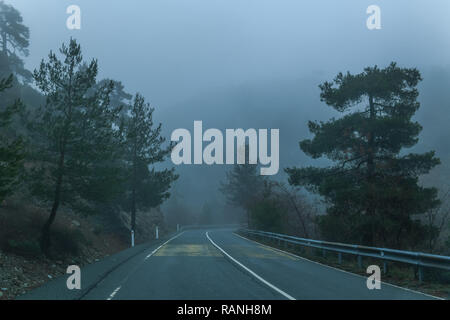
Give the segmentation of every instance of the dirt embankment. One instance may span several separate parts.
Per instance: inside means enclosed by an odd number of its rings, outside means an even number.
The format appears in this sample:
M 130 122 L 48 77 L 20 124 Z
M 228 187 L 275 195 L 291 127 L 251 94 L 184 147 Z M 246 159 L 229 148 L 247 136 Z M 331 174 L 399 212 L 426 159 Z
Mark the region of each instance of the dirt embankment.
M 81 267 L 99 260 L 107 256 L 125 249 L 129 246 L 129 240 L 123 232 L 119 233 L 109 230 L 97 219 L 80 215 L 71 211 L 61 210 L 52 228 L 52 250 L 51 259 L 41 254 L 38 241 L 43 224 L 48 214 L 47 210 L 32 206 L 3 203 L 0 207 L 0 299 L 12 299 L 33 289 L 56 277 L 63 275 L 69 265 L 77 265 Z M 145 241 L 152 237 L 154 227 L 152 223 L 148 223 L 139 231 L 142 236 L 137 238 L 137 243 Z M 150 221 L 149 216 L 155 216 L 154 212 L 150 214 L 142 214 L 140 219 Z M 161 234 L 165 233 L 162 228 Z M 126 228 L 122 225 L 122 230 Z

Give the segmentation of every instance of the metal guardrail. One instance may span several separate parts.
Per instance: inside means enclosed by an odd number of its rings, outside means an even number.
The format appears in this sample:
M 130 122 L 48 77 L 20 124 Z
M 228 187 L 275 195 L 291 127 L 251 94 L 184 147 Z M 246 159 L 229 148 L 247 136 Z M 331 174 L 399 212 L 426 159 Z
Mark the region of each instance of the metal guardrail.
M 308 239 L 268 232 L 246 229 L 239 229 L 239 231 L 245 234 L 249 234 L 264 239 L 271 239 L 277 241 L 280 246 L 282 242 L 286 245 L 289 243 L 323 250 L 324 255 L 326 251 L 330 251 L 338 253 L 338 261 L 342 264 L 342 254 L 349 254 L 357 256 L 359 266 L 362 267 L 362 257 L 369 257 L 379 259 L 384 261 L 384 272 L 387 273 L 387 261 L 398 262 L 414 265 L 418 268 L 418 273 L 419 281 L 422 282 L 423 278 L 423 268 L 427 267 L 450 270 L 450 257 L 425 253 L 383 248 L 372 247 L 357 245 L 329 242 L 325 241 Z

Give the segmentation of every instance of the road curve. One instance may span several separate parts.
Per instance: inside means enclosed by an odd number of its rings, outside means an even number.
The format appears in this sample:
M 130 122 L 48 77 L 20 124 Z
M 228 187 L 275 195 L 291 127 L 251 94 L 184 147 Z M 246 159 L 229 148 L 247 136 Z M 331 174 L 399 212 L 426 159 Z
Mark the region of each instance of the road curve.
M 234 234 L 232 230 L 187 230 L 155 249 L 141 253 L 120 266 L 100 282 L 82 299 L 107 300 L 153 299 L 182 300 L 220 300 L 224 299 L 241 300 L 265 300 L 290 299 L 300 300 L 323 299 L 430 299 L 434 297 L 383 283 L 380 290 L 369 290 L 366 285 L 366 278 L 309 261 L 251 241 Z

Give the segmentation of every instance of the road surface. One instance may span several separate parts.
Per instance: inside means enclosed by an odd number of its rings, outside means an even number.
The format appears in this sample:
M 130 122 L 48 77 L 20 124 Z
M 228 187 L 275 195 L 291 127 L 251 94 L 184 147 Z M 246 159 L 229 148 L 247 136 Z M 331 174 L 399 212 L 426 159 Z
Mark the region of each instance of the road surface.
M 233 233 L 233 230 L 186 230 L 158 247 L 144 251 L 118 267 L 86 294 L 82 299 L 107 300 L 151 299 L 210 300 L 222 299 L 245 300 L 267 300 L 288 299 L 292 300 L 313 299 L 429 299 L 433 297 L 383 283 L 380 290 L 369 290 L 366 285 L 366 278 L 329 267 L 274 249 L 243 238 Z

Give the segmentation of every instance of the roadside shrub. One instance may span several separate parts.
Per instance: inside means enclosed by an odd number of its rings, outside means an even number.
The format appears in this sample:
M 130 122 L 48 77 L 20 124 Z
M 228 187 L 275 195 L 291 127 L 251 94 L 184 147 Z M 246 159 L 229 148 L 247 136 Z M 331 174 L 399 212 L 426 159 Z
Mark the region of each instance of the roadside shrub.
M 51 231 L 52 250 L 55 254 L 67 256 L 68 255 L 80 255 L 80 249 L 82 244 L 89 245 L 89 242 L 84 236 L 80 230 L 74 230 L 62 225 L 56 224 Z
M 36 257 L 41 255 L 39 242 L 42 228 L 48 216 L 48 211 L 31 206 L 25 206 L 7 205 L 9 206 L 0 208 L 0 249 L 15 254 L 30 258 Z M 51 252 L 52 256 L 67 256 L 80 254 L 80 245 L 90 245 L 89 241 L 85 238 L 81 230 L 72 228 L 69 219 L 59 218 L 51 228 L 51 237 L 52 245 Z
M 102 232 L 103 231 L 101 227 L 97 226 L 95 226 L 93 230 L 94 235 L 99 236 Z
M 5 248 L 7 252 L 11 252 L 22 256 L 29 257 L 37 257 L 41 255 L 41 252 L 40 247 L 38 242 L 34 240 L 8 240 L 7 243 L 6 248 Z
M 427 281 L 432 281 L 444 284 L 450 284 L 450 271 L 432 268 L 425 268 L 424 271 L 424 276 Z
M 280 207 L 278 201 L 271 199 L 264 199 L 252 206 L 250 210 L 250 214 L 253 226 L 256 229 L 273 232 L 282 232 L 282 223 L 285 213 Z

